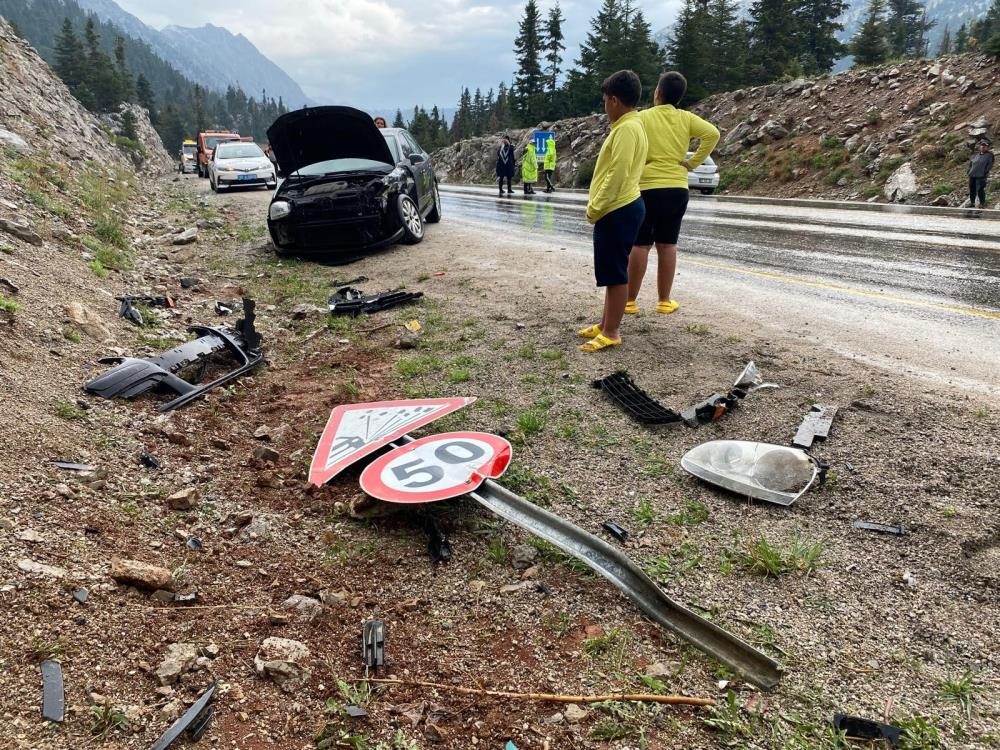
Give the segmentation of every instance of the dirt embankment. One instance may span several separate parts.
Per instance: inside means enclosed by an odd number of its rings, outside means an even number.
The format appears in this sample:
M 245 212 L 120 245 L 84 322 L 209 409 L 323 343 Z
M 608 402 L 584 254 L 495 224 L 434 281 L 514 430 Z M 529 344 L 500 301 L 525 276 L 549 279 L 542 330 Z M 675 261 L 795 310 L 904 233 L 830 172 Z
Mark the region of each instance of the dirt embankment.
M 958 206 L 967 198 L 965 169 L 977 138 L 992 138 L 1000 125 L 996 104 L 1000 86 L 997 63 L 983 56 L 963 55 L 928 61 L 914 61 L 735 91 L 710 97 L 692 109 L 719 126 L 723 136 L 715 155 L 722 173 L 722 194 L 885 201 Z M 603 114 L 539 124 L 536 128 L 555 130 L 558 141 L 558 184 L 568 187 L 585 185 L 609 123 Z M 465 140 L 433 154 L 441 180 L 457 183 L 491 183 L 499 135 Z M 534 128 L 510 132 L 520 155 Z

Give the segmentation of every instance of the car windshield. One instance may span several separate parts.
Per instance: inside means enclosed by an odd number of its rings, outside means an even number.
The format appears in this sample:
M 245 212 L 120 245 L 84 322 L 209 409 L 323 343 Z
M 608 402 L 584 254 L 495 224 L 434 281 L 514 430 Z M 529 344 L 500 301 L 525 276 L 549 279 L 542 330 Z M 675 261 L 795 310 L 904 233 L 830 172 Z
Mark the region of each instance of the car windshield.
M 207 136 L 204 140 L 205 148 L 214 150 L 219 143 L 235 140 L 237 136 Z
M 397 138 L 392 135 L 384 134 L 384 137 L 395 162 L 397 163 L 401 161 L 400 152 Z
M 386 169 L 390 166 L 380 161 L 358 158 L 343 158 L 320 162 L 300 168 L 296 173 L 301 176 L 319 176 L 333 173 L 359 171 L 377 169 Z
M 188 155 L 194 154 L 197 149 L 196 145 L 192 144 L 185 144 L 183 147 L 183 152 Z
M 224 144 L 219 147 L 217 154 L 217 158 L 221 160 L 230 159 L 253 158 L 264 158 L 264 154 L 260 147 L 255 144 Z

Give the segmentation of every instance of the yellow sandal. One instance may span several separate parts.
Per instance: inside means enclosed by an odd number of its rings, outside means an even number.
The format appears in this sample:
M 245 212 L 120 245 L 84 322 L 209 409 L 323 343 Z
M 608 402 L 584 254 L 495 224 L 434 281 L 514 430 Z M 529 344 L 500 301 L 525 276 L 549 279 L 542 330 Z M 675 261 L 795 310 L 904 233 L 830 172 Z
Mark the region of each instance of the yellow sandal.
M 658 313 L 665 314 L 669 314 L 675 312 L 679 307 L 679 303 L 673 300 L 669 300 L 667 301 L 662 301 L 658 302 L 656 309 Z
M 601 334 L 599 334 L 586 343 L 580 345 L 579 350 L 586 353 L 593 353 L 611 347 L 620 345 L 623 342 L 621 338 L 615 339 L 611 339 Z
M 624 309 L 624 313 L 631 315 L 638 314 L 639 308 L 636 300 L 628 300 Z
M 601 330 L 599 324 L 596 324 L 580 330 L 577 334 L 582 338 L 589 339 L 593 339 L 601 334 Z

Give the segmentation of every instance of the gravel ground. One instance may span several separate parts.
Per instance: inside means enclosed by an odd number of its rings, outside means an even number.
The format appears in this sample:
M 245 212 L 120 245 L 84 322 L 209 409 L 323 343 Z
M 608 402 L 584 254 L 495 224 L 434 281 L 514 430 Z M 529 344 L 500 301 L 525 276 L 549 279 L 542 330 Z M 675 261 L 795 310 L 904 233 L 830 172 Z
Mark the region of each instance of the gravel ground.
M 204 195 L 203 180 L 162 184 L 157 205 L 169 227 L 209 220 L 196 245 L 150 247 L 131 282 L 179 295 L 180 308 L 144 335 L 169 338 L 191 322 L 214 322 L 213 301 L 255 295 L 269 367 L 163 419 L 150 402 L 84 401 L 90 408 L 77 420 L 52 414 L 51 399 L 77 400 L 88 362 L 105 351 L 94 343 L 54 361 L 47 341 L 19 328 L 3 356 L 22 362 L 19 394 L 41 387 L 46 399 L 13 399 L 5 417 L 0 599 L 10 614 L 0 628 L 0 716 L 7 727 L 0 748 L 146 748 L 214 678 L 222 685 L 216 716 L 203 744 L 235 748 L 305 748 L 336 737 L 347 747 L 500 747 L 509 738 L 520 748 L 835 748 L 825 727 L 834 711 L 931 726 L 949 748 L 999 746 L 996 602 L 1000 572 L 997 453 L 1000 404 L 910 380 L 799 342 L 794 331 L 758 337 L 733 314 L 660 316 L 647 312 L 625 323 L 626 346 L 600 355 L 581 355 L 575 333 L 600 307 L 586 258 L 552 246 L 515 242 L 443 221 L 416 247 L 395 247 L 345 267 L 275 260 L 261 231 L 266 194 Z M 764 694 L 651 623 L 608 584 L 462 498 L 430 509 L 449 530 L 455 555 L 448 565 L 430 563 L 421 515 L 365 504 L 352 470 L 321 490 L 304 482 L 311 451 L 334 404 L 426 395 L 475 395 L 479 401 L 420 433 L 459 428 L 499 432 L 514 442 L 515 462 L 502 483 L 593 532 L 608 518 L 631 530 L 624 550 L 661 580 L 669 594 L 781 660 L 786 673 L 778 689 Z M 682 453 L 707 439 L 739 437 L 786 444 L 814 401 L 841 407 L 831 435 L 817 453 L 831 464 L 830 480 L 788 508 L 749 503 L 701 484 L 678 469 Z M 386 675 L 471 687 L 578 694 L 660 690 L 736 701 L 733 711 L 610 705 L 575 710 L 396 685 L 370 697 L 368 719 L 352 723 L 337 718 L 338 680 L 353 684 L 363 674 L 358 647 L 361 624 L 372 617 L 388 623 Z M 589 385 L 593 379 L 624 367 L 661 402 L 678 408 L 725 388 L 750 358 L 782 389 L 755 394 L 720 421 L 700 429 L 649 429 L 632 422 Z M 323 304 L 334 280 L 360 276 L 371 291 L 403 285 L 427 295 L 420 305 L 327 327 L 321 310 L 295 307 Z M 307 680 L 287 691 L 255 673 L 254 656 L 266 637 L 294 638 L 309 649 Z M 164 603 L 108 577 L 113 558 L 141 560 L 170 569 L 179 592 L 198 594 L 195 604 Z M 62 660 L 67 686 L 67 722 L 56 727 L 41 721 L 38 661 L 49 655 Z M 202 655 L 173 685 L 160 686 L 156 673 L 172 643 L 196 644 Z M 765 577 L 749 569 L 764 540 L 791 555 L 789 573 Z M 311 619 L 282 611 L 281 603 L 295 594 L 324 599 L 323 611 Z M 906 537 L 883 536 L 853 529 L 854 519 L 904 524 Z M 97 464 L 95 476 L 71 476 L 46 464 L 53 456 Z M 104 318 L 125 351 L 141 346 L 135 330 L 114 322 L 113 310 Z M 425 327 L 414 351 L 393 346 L 410 317 Z M 193 486 L 200 498 L 193 510 L 170 510 L 166 497 Z M 61 579 L 17 567 L 25 558 L 66 570 Z M 138 465 L 141 449 L 161 458 L 159 471 Z M 97 716 L 112 724 L 104 739 L 91 732 Z M 91 595 L 83 606 L 71 596 L 82 585 Z M 178 287 L 181 275 L 200 279 L 192 290 Z M 188 534 L 202 540 L 202 552 L 186 547 Z

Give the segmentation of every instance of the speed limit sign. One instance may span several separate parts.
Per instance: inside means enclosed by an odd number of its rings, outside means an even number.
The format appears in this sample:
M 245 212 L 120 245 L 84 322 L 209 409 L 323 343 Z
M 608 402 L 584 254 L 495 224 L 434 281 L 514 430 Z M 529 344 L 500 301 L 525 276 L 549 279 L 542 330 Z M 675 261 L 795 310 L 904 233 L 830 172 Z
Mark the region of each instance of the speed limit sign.
M 473 491 L 487 478 L 496 478 L 503 474 L 510 462 L 512 450 L 509 441 L 491 434 L 474 432 L 452 432 L 422 438 L 385 454 L 367 466 L 360 477 L 361 488 L 370 495 L 385 501 L 399 503 L 426 503 L 458 496 Z

